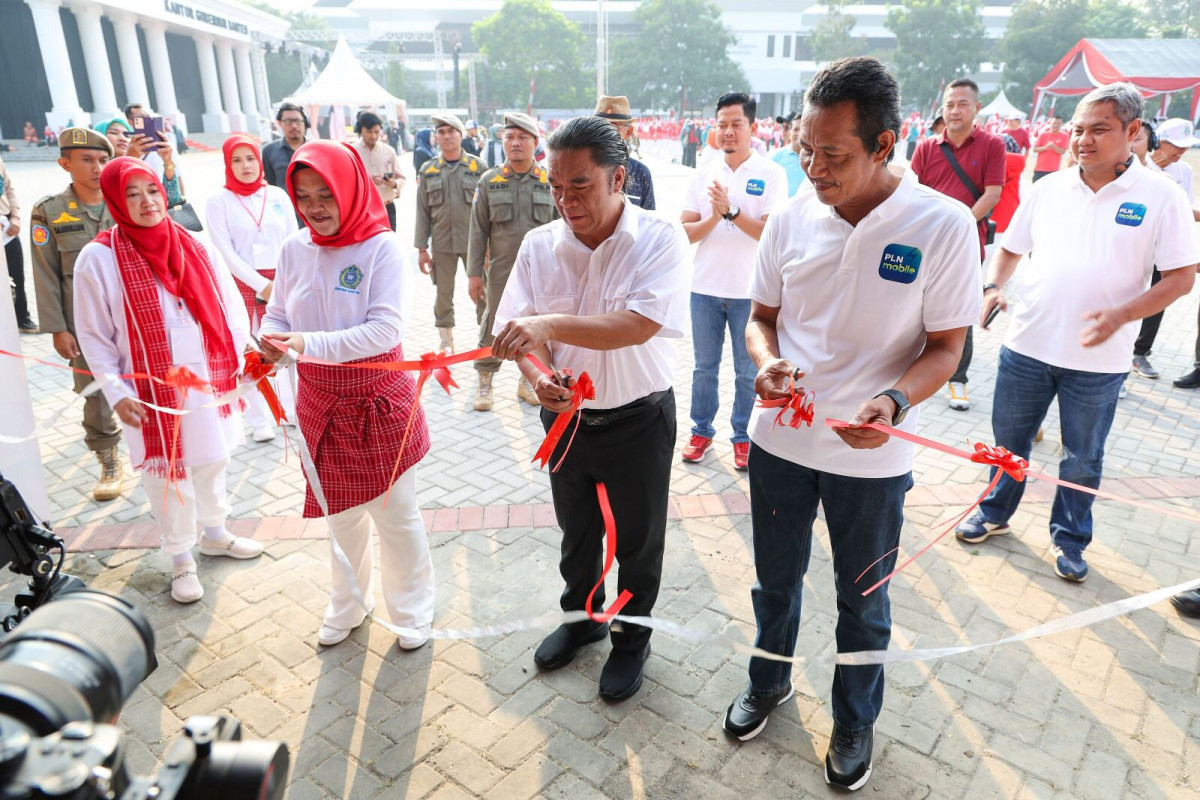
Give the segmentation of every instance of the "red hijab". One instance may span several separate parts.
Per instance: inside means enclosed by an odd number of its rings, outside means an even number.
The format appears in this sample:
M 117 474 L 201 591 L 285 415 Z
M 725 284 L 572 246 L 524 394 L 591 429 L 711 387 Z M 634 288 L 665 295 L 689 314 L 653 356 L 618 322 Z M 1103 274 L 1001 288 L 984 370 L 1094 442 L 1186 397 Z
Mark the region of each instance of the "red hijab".
M 304 144 L 293 156 L 288 168 L 286 180 L 288 192 L 295 207 L 299 210 L 295 195 L 294 178 L 297 169 L 304 167 L 313 169 L 329 187 L 339 212 L 340 226 L 336 234 L 329 236 L 319 234 L 309 226 L 312 241 L 319 246 L 332 247 L 344 247 L 361 242 L 380 233 L 390 232 L 386 210 L 379 193 L 372 182 L 358 153 L 348 144 L 317 140 Z
M 243 196 L 251 195 L 266 185 L 262 164 L 261 156 L 256 142 L 245 135 L 236 134 L 226 139 L 222 146 L 225 165 L 225 188 L 234 193 Z M 247 147 L 251 149 L 258 164 L 258 176 L 256 180 L 249 183 L 245 183 L 238 179 L 233 172 L 232 161 L 234 151 L 239 147 Z

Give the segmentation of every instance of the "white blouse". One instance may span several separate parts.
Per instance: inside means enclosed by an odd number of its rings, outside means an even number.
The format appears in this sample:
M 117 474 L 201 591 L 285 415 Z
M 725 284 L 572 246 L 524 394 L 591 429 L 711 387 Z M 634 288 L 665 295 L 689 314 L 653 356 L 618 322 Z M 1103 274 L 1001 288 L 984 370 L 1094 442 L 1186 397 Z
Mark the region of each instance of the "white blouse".
M 223 188 L 208 200 L 206 207 L 206 226 L 213 243 L 230 272 L 239 280 L 249 286 L 256 292 L 261 292 L 269 282 L 258 270 L 276 268 L 284 240 L 299 228 L 287 192 L 269 184 L 251 195 L 241 196 Z
M 112 248 L 93 242 L 83 248 L 75 264 L 74 309 L 77 341 L 91 371 L 98 375 L 128 374 L 134 371 L 121 279 Z M 184 407 L 193 411 L 183 416 L 180 428 L 181 460 L 184 466 L 198 466 L 229 458 L 233 449 L 244 442 L 240 413 L 221 416 L 216 407 L 200 408 L 214 399 L 210 394 L 189 391 Z M 182 307 L 160 284 L 158 288 L 160 304 L 173 352 L 173 363 L 187 367 L 202 379 L 208 380 L 207 364 L 204 357 L 199 323 L 186 307 Z M 241 296 L 228 272 L 216 265 L 225 313 L 239 360 L 249 339 L 248 319 Z M 126 397 L 138 397 L 132 380 L 113 380 L 102 388 L 111 406 Z M 145 449 L 141 431 L 122 423 L 131 462 L 138 465 L 143 461 Z M 169 401 L 155 404 L 169 406 Z

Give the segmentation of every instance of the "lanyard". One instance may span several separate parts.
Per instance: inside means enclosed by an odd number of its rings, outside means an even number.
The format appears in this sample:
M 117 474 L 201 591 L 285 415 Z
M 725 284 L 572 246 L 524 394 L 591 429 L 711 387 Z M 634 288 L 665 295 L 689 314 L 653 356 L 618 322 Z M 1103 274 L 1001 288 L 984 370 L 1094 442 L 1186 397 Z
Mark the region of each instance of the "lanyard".
M 262 222 L 265 215 L 265 209 L 267 194 L 265 187 L 262 190 L 262 203 L 257 219 L 251 210 L 242 200 L 241 196 L 234 194 L 239 204 L 255 223 L 257 229 L 261 234 L 262 228 Z

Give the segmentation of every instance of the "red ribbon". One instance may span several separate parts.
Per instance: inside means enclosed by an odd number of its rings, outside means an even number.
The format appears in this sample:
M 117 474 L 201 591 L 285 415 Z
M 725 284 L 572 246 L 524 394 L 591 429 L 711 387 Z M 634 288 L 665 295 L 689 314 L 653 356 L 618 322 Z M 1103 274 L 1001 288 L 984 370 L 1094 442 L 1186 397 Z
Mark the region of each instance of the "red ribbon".
M 245 363 L 243 369 L 243 374 L 253 380 L 266 402 L 277 424 L 280 425 L 287 421 L 286 415 L 275 391 L 267 378 L 274 370 L 274 365 L 264 360 L 262 353 L 254 349 L 244 354 Z
M 759 398 L 756 405 L 760 408 L 779 408 L 771 429 L 780 424 L 797 429 L 803 424 L 812 426 L 815 414 L 814 410 L 815 392 L 806 392 L 802 387 L 798 394 L 794 381 L 790 387 L 789 397 L 770 400 Z M 784 417 L 789 410 L 793 413 L 790 421 L 784 422 Z
M 607 622 L 617 615 L 632 598 L 632 593 L 623 589 L 606 611 L 599 614 L 593 612 L 592 604 L 595 593 L 601 588 L 614 562 L 617 539 L 616 527 L 606 488 L 603 483 L 597 483 L 596 487 L 600 508 L 605 525 L 606 537 L 606 550 L 604 567 L 599 580 L 588 595 L 585 604 L 585 613 L 595 622 Z
M 438 353 L 430 352 L 422 354 L 419 362 L 420 370 L 416 385 L 413 402 L 406 423 L 404 432 L 383 505 L 386 509 L 391 487 L 395 481 L 399 467 L 404 455 L 414 419 L 419 406 L 422 390 L 429 378 L 433 377 L 449 396 L 451 387 L 458 388 L 449 371 L 448 363 L 456 363 L 442 351 Z M 384 362 L 394 364 L 411 362 Z M 481 348 L 489 352 L 491 349 Z
M 533 458 L 533 462 L 541 461 L 538 468 L 544 468 L 549 462 L 554 450 L 570 422 L 572 415 L 576 417 L 575 425 L 570 438 L 559 459 L 551 471 L 556 473 L 565 459 L 579 426 L 581 417 L 580 409 L 583 401 L 595 399 L 595 386 L 588 373 L 583 372 L 571 387 L 571 410 L 559 413 Z M 530 354 L 525 357 L 542 373 L 552 377 L 553 373 L 534 356 Z
M 185 366 L 173 366 L 167 370 L 163 383 L 176 390 L 178 397 L 178 410 L 184 409 L 188 392 L 193 389 L 207 393 L 212 393 L 210 385 Z M 167 485 L 164 489 L 164 506 L 171 485 L 175 485 L 178 498 L 182 505 L 184 501 L 176 479 L 174 478 L 176 461 L 178 456 L 178 445 L 182 419 L 177 417 L 174 422 L 174 426 L 170 448 L 167 476 Z

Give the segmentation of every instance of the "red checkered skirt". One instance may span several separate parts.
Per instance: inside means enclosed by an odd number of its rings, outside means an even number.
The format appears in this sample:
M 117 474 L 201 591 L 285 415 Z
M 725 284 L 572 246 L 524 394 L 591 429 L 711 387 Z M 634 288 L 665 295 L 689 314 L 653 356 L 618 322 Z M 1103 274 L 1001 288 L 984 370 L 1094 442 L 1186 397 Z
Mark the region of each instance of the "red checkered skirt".
M 250 286 L 234 276 L 235 283 L 244 301 L 250 322 L 251 332 L 257 334 L 262 318 L 265 313 L 266 304 L 257 302 L 256 293 Z M 274 281 L 276 269 L 263 269 L 257 271 L 269 280 Z
M 415 378 L 408 372 L 353 368 L 349 365 L 395 361 L 403 359 L 401 346 L 389 352 L 337 366 L 303 363 L 298 364 L 298 390 L 296 408 L 298 423 L 309 450 L 330 514 L 335 514 L 377 498 L 389 489 L 398 454 L 401 456 L 396 478 L 420 461 L 430 448 L 430 437 L 423 410 L 417 399 Z M 303 516 L 309 518 L 324 516 L 310 483 L 307 488 Z M 410 415 L 415 415 L 402 455 L 401 447 Z

